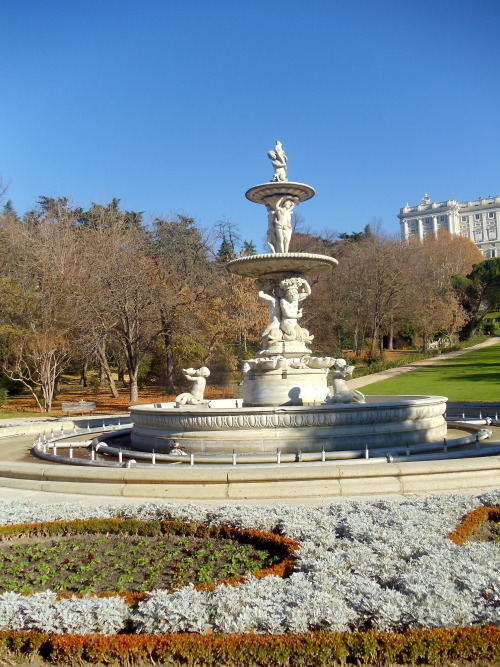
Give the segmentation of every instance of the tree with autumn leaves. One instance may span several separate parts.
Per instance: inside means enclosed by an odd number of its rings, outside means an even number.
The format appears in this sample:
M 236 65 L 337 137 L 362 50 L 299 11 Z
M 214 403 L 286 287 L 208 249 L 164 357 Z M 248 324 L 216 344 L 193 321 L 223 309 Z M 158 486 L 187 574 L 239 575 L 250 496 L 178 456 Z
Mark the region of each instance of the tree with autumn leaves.
M 230 246 L 231 256 L 256 252 L 252 243 L 239 239 L 235 225 L 227 221 L 217 224 L 212 235 L 200 229 L 193 219 L 180 215 L 156 218 L 147 224 L 141 212 L 123 211 L 117 198 L 105 205 L 92 204 L 87 210 L 72 206 L 67 199 L 40 197 L 37 206 L 20 219 L 10 202 L 0 216 L 0 255 L 3 269 L 0 278 L 0 359 L 2 376 L 30 391 L 41 410 L 50 411 L 61 374 L 98 365 L 113 395 L 118 396 L 116 371 L 126 367 L 131 403 L 138 402 L 141 375 L 147 367 L 151 379 L 162 385 L 168 395 L 182 388 L 182 366 L 210 365 L 214 383 L 238 369 L 241 359 L 251 357 L 261 346 L 260 336 L 267 323 L 267 310 L 259 302 L 252 280 L 230 275 L 225 266 L 224 242 Z M 487 308 L 498 302 L 495 289 L 497 273 L 483 270 L 482 255 L 469 240 L 442 232 L 419 243 L 403 243 L 376 233 L 368 225 L 363 232 L 344 235 L 297 233 L 294 238 L 294 251 L 334 255 L 339 261 L 337 270 L 312 282 L 313 292 L 304 305 L 304 324 L 315 336 L 314 353 L 330 355 L 348 346 L 358 353 L 364 348 L 373 359 L 402 332 L 410 333 L 424 347 L 437 332 L 452 335 L 465 327 L 474 328 Z M 482 292 L 481 287 L 487 277 L 490 282 Z

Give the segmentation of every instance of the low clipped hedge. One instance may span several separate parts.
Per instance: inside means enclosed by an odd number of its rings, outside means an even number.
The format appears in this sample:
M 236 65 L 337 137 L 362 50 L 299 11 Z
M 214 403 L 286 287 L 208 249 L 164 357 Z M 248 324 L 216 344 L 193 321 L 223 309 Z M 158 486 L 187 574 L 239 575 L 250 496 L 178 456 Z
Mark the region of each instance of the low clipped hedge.
M 233 540 L 267 550 L 281 557 L 281 561 L 271 567 L 265 568 L 252 573 L 253 577 L 260 579 L 270 575 L 285 577 L 292 575 L 295 561 L 294 553 L 299 547 L 298 542 L 272 533 L 250 529 L 238 529 L 227 526 L 213 526 L 177 521 L 143 521 L 135 519 L 92 519 L 88 520 L 59 521 L 40 523 L 0 526 L 0 542 L 18 538 L 51 537 L 90 534 L 136 535 L 150 537 L 170 534 L 203 538 L 220 538 Z M 211 591 L 221 584 L 236 586 L 246 580 L 246 576 L 237 576 L 226 579 L 222 579 L 214 583 L 196 585 L 194 589 L 202 591 Z M 94 595 L 98 597 L 121 596 L 129 605 L 135 605 L 146 597 L 147 593 L 139 592 L 127 592 L 119 593 L 112 592 Z M 74 593 L 60 593 L 59 598 L 74 596 Z M 75 597 L 83 597 L 80 593 Z
M 473 540 L 475 534 L 483 523 L 490 520 L 500 522 L 500 509 L 496 508 L 483 506 L 475 509 L 466 515 L 460 524 L 453 531 L 448 534 L 448 538 L 459 546 L 463 546 L 468 541 Z
M 39 656 L 51 664 L 107 664 L 132 666 L 147 663 L 154 664 L 241 667 L 291 666 L 332 667 L 339 664 L 374 665 L 381 667 L 392 665 L 446 665 L 457 661 L 492 667 L 500 660 L 500 629 L 493 626 L 424 630 L 409 630 L 403 633 L 380 632 L 373 630 L 351 633 L 316 632 L 294 635 L 267 636 L 257 635 L 215 635 L 203 636 L 190 634 L 142 635 L 49 635 L 32 631 L 0 632 L 0 656 L 7 657 L 15 655 L 29 658 Z

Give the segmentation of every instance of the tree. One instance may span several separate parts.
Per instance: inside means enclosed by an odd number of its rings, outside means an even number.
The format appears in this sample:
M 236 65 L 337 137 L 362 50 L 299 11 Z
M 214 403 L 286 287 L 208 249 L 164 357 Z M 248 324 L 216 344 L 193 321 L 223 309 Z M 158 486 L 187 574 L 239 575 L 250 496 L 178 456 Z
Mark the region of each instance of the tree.
M 57 380 L 74 346 L 79 346 L 74 324 L 78 317 L 79 303 L 74 293 L 74 287 L 81 278 L 75 243 L 75 212 L 65 199 L 40 198 L 38 207 L 27 214 L 22 221 L 9 215 L 3 215 L 0 230 L 1 257 L 5 273 L 2 282 L 1 342 L 2 366 L 4 372 L 11 380 L 19 382 L 28 388 L 36 399 L 41 410 L 49 412 L 51 408 Z
M 104 207 L 98 224 L 93 224 L 81 229 L 80 240 L 81 261 L 90 269 L 78 288 L 79 298 L 83 301 L 82 314 L 94 342 L 94 348 L 107 375 L 111 375 L 106 356 L 106 345 L 108 340 L 116 340 L 123 352 L 130 381 L 130 402 L 138 401 L 138 380 L 140 363 L 151 347 L 160 330 L 157 307 L 157 293 L 160 287 L 156 276 L 154 263 L 149 254 L 149 237 L 144 228 L 125 224 L 124 214 L 113 206 Z
M 225 264 L 232 260 L 236 258 L 235 250 L 234 248 L 227 239 L 223 239 L 221 244 L 217 253 L 217 257 L 218 261 Z
M 257 250 L 255 245 L 253 241 L 249 241 L 245 240 L 243 243 L 242 249 L 240 254 L 243 256 L 248 256 L 255 255 L 257 254 Z
M 175 348 L 179 349 L 179 341 L 181 337 L 199 336 L 208 317 L 204 311 L 202 304 L 207 300 L 221 273 L 221 268 L 210 262 L 208 241 L 193 219 L 180 215 L 170 219 L 157 218 L 153 222 L 150 251 L 155 267 L 156 278 L 159 282 L 158 301 L 158 311 L 160 319 L 161 336 L 164 347 L 164 372 L 166 393 L 174 393 L 176 381 L 175 370 L 176 365 Z
M 3 207 L 3 216 L 5 217 L 9 217 L 12 219 L 19 221 L 19 218 L 11 200 L 9 198 Z
M 409 327 L 420 334 L 423 348 L 426 351 L 428 342 L 436 333 L 445 334 L 451 339 L 464 324 L 466 317 L 453 286 L 452 276 L 457 273 L 468 272 L 482 256 L 477 247 L 466 238 L 449 234 L 446 230 L 440 230 L 436 236 L 428 234 L 421 243 L 418 239 L 411 239 L 407 245 L 410 251 L 408 257 L 408 268 L 412 277 L 412 288 L 409 295 L 406 319 Z
M 455 285 L 469 314 L 469 321 L 467 327 L 467 333 L 469 337 L 479 326 L 488 312 L 500 308 L 500 258 L 492 258 L 475 265 L 467 276 L 455 276 Z
M 236 224 L 227 219 L 223 219 L 218 222 L 215 228 L 215 235 L 216 239 L 220 240 L 220 245 L 217 253 L 216 254 L 217 261 L 224 264 L 236 258 L 236 246 L 241 244 L 241 238 Z

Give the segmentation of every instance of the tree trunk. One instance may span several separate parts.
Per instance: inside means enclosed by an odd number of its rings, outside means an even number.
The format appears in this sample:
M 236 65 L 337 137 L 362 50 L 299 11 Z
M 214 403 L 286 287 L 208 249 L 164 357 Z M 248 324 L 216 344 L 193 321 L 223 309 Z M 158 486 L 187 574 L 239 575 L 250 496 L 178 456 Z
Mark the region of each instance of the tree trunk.
M 56 375 L 54 383 L 53 395 L 56 395 L 60 393 L 60 386 L 61 374 L 60 372 Z
M 130 393 L 130 402 L 133 404 L 138 402 L 138 377 L 140 361 L 140 356 L 135 345 L 128 340 L 122 340 L 122 345 L 125 355 L 125 360 L 127 367 L 130 383 L 129 389 Z
M 358 356 L 359 354 L 359 326 L 358 322 L 356 322 L 353 334 L 353 350 L 355 355 Z
M 88 360 L 89 359 L 85 358 L 82 361 L 81 367 L 80 384 L 85 388 L 89 387 L 88 386 L 88 378 L 87 374 L 88 368 Z
M 393 350 L 395 348 L 393 347 L 394 341 L 394 327 L 392 321 L 391 321 L 389 330 L 388 339 L 388 345 L 387 349 L 389 350 Z
M 165 388 L 166 394 L 171 394 L 175 393 L 174 376 L 174 363 L 172 345 L 172 334 L 163 315 L 162 318 L 162 323 L 164 331 L 163 334 L 163 339 L 165 347 L 166 362 L 165 363 Z
M 119 398 L 119 394 L 115 384 L 109 364 L 106 355 L 105 347 L 105 343 L 103 342 L 98 345 L 97 352 L 98 356 L 101 370 L 103 370 L 107 378 L 110 390 L 113 398 Z
M 372 332 L 372 336 L 369 350 L 368 355 L 368 363 L 371 363 L 374 357 L 377 342 L 377 338 L 379 330 L 379 326 L 375 325 Z
M 117 369 L 118 381 L 122 383 L 123 386 L 126 386 L 126 382 L 125 377 L 126 368 L 122 361 L 118 359 L 117 365 Z
M 99 387 L 102 387 L 103 383 L 104 384 L 106 376 L 106 373 L 104 368 L 102 364 L 100 364 L 99 369 Z
M 130 384 L 130 401 L 133 405 L 138 402 L 138 367 L 133 369 L 133 370 L 129 368 Z

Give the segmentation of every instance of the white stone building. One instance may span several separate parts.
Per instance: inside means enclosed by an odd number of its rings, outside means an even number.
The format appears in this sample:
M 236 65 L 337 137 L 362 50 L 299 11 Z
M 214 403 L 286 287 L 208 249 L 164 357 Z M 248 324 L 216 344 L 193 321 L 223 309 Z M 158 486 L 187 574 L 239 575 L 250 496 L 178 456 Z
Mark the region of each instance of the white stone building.
M 416 235 L 421 239 L 428 234 L 437 234 L 438 230 L 443 229 L 452 234 L 465 236 L 475 243 L 486 258 L 500 257 L 500 196 L 484 198 L 472 201 L 461 202 L 454 200 L 450 200 L 442 202 L 432 202 L 426 193 L 418 206 L 411 207 L 407 205 L 400 209 L 399 217 L 401 226 L 401 238 L 404 240 Z

